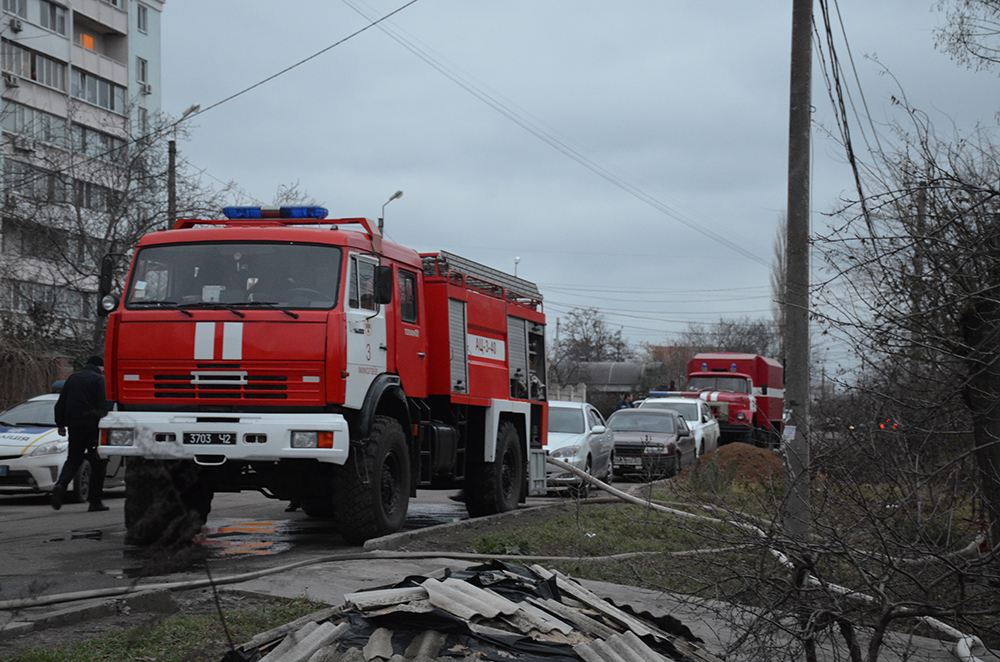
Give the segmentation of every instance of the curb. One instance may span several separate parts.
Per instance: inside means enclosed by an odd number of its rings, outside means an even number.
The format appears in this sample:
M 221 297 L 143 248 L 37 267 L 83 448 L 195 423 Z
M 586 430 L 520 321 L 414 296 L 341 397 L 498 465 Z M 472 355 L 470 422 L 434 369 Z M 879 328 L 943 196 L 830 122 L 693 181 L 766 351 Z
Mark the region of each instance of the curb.
M 0 612 L 0 640 L 11 639 L 38 630 L 58 627 L 110 616 L 131 610 L 167 614 L 177 612 L 179 608 L 168 590 L 160 589 L 139 592 L 125 597 L 108 600 L 99 598 L 85 601 L 55 610 L 44 607 L 29 608 L 19 612 Z

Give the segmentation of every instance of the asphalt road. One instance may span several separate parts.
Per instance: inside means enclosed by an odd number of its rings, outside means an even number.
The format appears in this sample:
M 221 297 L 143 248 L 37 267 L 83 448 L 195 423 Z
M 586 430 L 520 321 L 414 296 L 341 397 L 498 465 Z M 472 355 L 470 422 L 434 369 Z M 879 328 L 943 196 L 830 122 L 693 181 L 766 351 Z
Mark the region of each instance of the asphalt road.
M 107 512 L 87 513 L 87 504 L 67 504 L 57 512 L 50 507 L 48 496 L 0 496 L 0 600 L 131 585 L 138 578 L 163 582 L 205 577 L 205 564 L 216 575 L 244 573 L 338 552 L 360 551 L 360 547 L 347 544 L 327 522 L 310 518 L 300 511 L 285 513 L 286 502 L 272 500 L 254 492 L 216 494 L 201 545 L 172 556 L 124 545 L 124 491 L 106 493 Z M 405 530 L 467 518 L 464 504 L 451 499 L 458 492 L 422 491 L 411 502 Z M 535 503 L 544 503 L 546 499 L 531 499 Z

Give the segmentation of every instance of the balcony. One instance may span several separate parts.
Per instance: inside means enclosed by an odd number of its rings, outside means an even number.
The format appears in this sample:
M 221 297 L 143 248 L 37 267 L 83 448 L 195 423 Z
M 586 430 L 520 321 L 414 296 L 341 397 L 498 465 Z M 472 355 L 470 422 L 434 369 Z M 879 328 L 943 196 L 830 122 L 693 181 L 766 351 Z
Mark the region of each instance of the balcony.
M 100 31 L 106 34 L 128 35 L 128 15 L 126 11 L 101 0 L 78 0 L 74 5 L 74 14 L 83 15 L 90 19 L 101 27 Z
M 93 51 L 87 49 L 77 44 L 73 44 L 72 51 L 72 65 L 76 68 L 81 69 L 93 75 L 127 88 L 129 84 L 129 77 L 127 65 Z

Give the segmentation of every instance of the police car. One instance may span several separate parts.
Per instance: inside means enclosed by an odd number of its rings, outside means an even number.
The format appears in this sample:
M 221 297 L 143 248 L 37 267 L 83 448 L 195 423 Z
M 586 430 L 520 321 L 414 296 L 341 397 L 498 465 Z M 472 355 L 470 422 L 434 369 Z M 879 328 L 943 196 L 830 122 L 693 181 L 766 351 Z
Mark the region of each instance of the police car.
M 54 408 L 59 394 L 45 394 L 26 400 L 0 413 L 0 493 L 50 493 L 68 454 L 68 438 L 58 433 L 54 417 Z M 86 502 L 89 492 L 90 464 L 85 460 L 66 492 L 65 498 L 67 502 Z M 105 489 L 123 486 L 124 471 L 121 457 L 114 457 L 107 463 Z

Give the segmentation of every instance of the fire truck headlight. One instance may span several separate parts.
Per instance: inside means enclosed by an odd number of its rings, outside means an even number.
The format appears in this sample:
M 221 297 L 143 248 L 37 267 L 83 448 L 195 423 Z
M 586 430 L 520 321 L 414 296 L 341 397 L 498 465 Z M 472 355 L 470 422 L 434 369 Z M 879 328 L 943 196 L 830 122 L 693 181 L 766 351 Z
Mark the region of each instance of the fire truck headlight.
M 333 448 L 333 432 L 329 431 L 293 431 L 291 434 L 291 448 L 325 448 L 329 449 Z
M 744 412 L 743 413 L 742 411 L 737 413 L 736 418 L 741 421 L 745 420 L 746 416 Z
M 106 445 L 113 446 L 132 446 L 134 443 L 134 429 L 108 429 L 106 432 Z
M 293 431 L 291 434 L 291 448 L 318 448 L 318 433 L 315 431 Z

